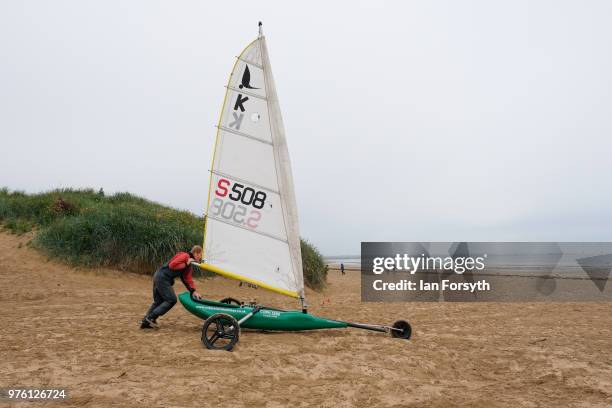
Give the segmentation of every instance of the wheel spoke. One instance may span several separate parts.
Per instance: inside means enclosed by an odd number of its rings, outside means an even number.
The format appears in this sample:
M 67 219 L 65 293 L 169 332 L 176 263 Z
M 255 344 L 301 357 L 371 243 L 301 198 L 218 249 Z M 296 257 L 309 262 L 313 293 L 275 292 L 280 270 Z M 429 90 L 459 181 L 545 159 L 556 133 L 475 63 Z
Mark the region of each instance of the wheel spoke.
M 218 323 L 215 321 L 213 321 L 208 327 L 208 328 L 213 330 L 216 331 L 218 330 Z
M 217 334 L 216 330 L 215 333 L 208 339 L 210 343 L 214 345 L 214 343 L 221 337 Z

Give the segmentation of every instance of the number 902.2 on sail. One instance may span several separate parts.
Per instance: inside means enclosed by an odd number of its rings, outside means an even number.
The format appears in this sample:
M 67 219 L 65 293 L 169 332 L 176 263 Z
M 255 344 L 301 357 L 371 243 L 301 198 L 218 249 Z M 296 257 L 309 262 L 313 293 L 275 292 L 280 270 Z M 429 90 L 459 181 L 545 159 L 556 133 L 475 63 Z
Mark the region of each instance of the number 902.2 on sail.
M 252 188 L 236 182 L 232 183 L 230 180 L 222 178 L 218 180 L 215 192 L 215 197 L 212 203 L 210 211 L 213 215 L 221 217 L 239 224 L 245 225 L 251 228 L 256 228 L 261 217 L 261 213 L 257 210 L 264 207 L 267 196 L 264 191 L 258 191 Z M 249 212 L 246 206 L 250 206 L 255 208 Z M 233 201 L 223 200 L 220 198 L 228 198 Z

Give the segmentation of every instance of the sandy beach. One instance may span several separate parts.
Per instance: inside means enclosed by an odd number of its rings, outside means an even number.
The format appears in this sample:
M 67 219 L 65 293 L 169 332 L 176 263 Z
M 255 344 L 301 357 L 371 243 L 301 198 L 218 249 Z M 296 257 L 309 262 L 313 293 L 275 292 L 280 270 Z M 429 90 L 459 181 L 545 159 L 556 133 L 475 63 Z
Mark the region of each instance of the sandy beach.
M 438 407 L 461 406 L 488 407 L 609 407 L 612 400 L 612 305 L 599 303 L 360 303 L 360 275 L 353 270 L 342 276 L 338 270 L 330 270 L 328 289 L 320 293 L 308 292 L 312 314 L 360 322 L 389 324 L 398 319 L 409 319 L 415 331 L 410 341 L 398 340 L 379 333 L 342 329 L 316 332 L 284 333 L 244 332 L 234 352 L 209 351 L 200 344 L 201 321 L 178 305 L 160 320 L 163 327 L 157 331 L 141 331 L 137 324 L 151 300 L 151 278 L 107 269 L 72 268 L 48 259 L 26 245 L 32 235 L 16 236 L 0 232 L 0 303 L 3 313 L 0 337 L 0 386 L 68 387 L 69 399 L 64 402 L 37 402 L 35 406 L 123 407 L 127 406 L 178 407 L 236 406 L 241 407 Z M 296 307 L 294 301 L 265 291 L 238 287 L 236 282 L 221 278 L 197 281 L 201 294 L 214 300 L 229 296 L 284 307 Z M 24 401 L 13 406 L 34 406 Z M 178 281 L 177 292 L 183 291 Z

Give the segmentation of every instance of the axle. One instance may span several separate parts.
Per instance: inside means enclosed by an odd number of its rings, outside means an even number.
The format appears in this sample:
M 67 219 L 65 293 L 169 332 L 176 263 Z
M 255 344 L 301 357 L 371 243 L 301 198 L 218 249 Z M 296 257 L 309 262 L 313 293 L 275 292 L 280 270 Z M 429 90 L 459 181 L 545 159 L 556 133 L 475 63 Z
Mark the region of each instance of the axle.
M 397 331 L 401 331 L 401 329 L 397 329 L 392 327 L 386 326 L 376 325 L 364 324 L 347 322 L 347 325 L 350 327 L 374 331 L 388 333 L 393 330 Z

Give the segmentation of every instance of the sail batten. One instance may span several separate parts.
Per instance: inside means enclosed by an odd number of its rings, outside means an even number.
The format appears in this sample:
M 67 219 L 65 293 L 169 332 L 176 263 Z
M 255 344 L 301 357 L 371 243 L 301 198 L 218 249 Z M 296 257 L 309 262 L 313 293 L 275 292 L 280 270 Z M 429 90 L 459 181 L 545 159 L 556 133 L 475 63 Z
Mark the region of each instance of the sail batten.
M 263 69 L 263 66 L 257 63 L 250 60 L 248 60 L 239 56 L 239 57 L 236 58 L 244 62 L 252 65 L 261 69 Z
M 289 156 L 278 99 L 272 76 L 265 38 L 261 34 L 256 40 L 249 44 L 236 60 L 228 83 L 217 132 L 210 175 L 209 192 L 206 215 L 204 245 L 207 269 L 227 277 L 243 280 L 288 296 L 304 298 L 302 265 L 296 204 Z
M 256 234 L 260 234 L 267 237 L 278 240 L 285 243 L 289 242 L 285 239 L 281 237 L 270 234 L 245 227 L 244 226 L 236 225 L 226 220 L 210 215 L 208 215 L 209 218 L 219 222 L 225 223 L 225 224 L 236 227 L 237 228 L 241 228 L 252 233 Z
M 269 141 L 261 139 L 255 136 L 244 133 L 225 127 L 220 127 L 221 130 L 240 136 L 244 137 L 267 144 L 271 145 L 273 144 Z
M 250 96 L 266 101 L 268 99 L 265 97 L 252 92 L 247 91 L 237 88 L 229 86 L 227 88 L 230 90 L 241 93 L 242 94 Z

